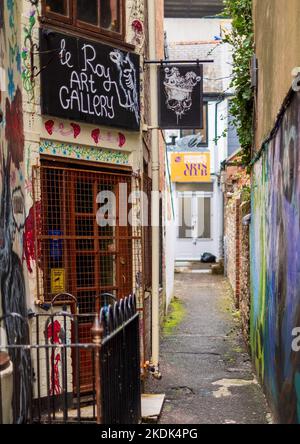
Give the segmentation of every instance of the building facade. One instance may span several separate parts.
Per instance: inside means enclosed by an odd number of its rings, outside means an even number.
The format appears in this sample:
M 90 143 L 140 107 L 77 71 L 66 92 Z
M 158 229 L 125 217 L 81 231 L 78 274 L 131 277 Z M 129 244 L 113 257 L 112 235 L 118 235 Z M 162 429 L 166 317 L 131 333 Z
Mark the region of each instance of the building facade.
M 220 185 L 220 176 L 221 164 L 236 147 L 236 136 L 234 132 L 226 133 L 226 129 L 230 120 L 229 105 L 231 90 L 229 89 L 231 52 L 230 48 L 222 42 L 224 34 L 230 27 L 230 20 L 222 20 L 218 18 L 208 19 L 166 18 L 165 25 L 168 47 L 168 55 L 171 60 L 190 60 L 195 64 L 197 60 L 212 61 L 214 63 L 204 63 L 204 85 L 203 128 L 195 128 L 191 130 L 166 130 L 166 137 L 171 175 L 173 204 L 174 208 L 175 222 L 169 229 L 175 241 L 175 251 L 173 256 L 178 263 L 189 261 L 200 261 L 201 256 L 207 252 L 213 254 L 217 260 L 223 258 L 223 197 Z M 195 157 L 202 154 L 209 159 L 207 180 L 193 178 L 176 181 L 176 177 L 172 177 L 172 155 Z
M 142 190 L 151 197 L 151 147 L 149 77 L 143 61 L 149 57 L 147 0 L 76 1 L 28 0 L 0 0 L 0 34 L 1 100 L 0 104 L 1 172 L 1 204 L 0 253 L 1 293 L 0 316 L 14 312 L 26 317 L 29 312 L 44 313 L 51 308 L 58 310 L 65 305 L 69 311 L 85 314 L 98 312 L 107 299 L 112 302 L 134 293 L 140 310 L 142 365 L 151 358 L 151 230 L 144 222 Z M 88 321 L 80 326 L 80 343 L 90 342 L 90 325 Z M 90 377 L 88 363 L 82 359 L 82 389 Z M 2 333 L 8 343 L 16 339 L 7 324 L 2 326 Z M 162 26 L 163 2 L 157 2 L 157 26 Z M 17 339 L 26 344 L 30 332 L 21 330 Z
M 242 324 L 242 328 L 245 340 L 249 346 L 250 334 L 250 247 L 249 243 L 250 237 L 250 209 L 251 205 L 250 200 L 251 195 L 250 190 L 250 177 L 246 169 L 242 164 L 241 157 L 241 150 L 239 149 L 225 160 L 223 164 L 222 178 L 221 179 L 224 196 L 224 268 L 225 274 L 228 278 L 233 291 L 235 304 L 241 315 Z

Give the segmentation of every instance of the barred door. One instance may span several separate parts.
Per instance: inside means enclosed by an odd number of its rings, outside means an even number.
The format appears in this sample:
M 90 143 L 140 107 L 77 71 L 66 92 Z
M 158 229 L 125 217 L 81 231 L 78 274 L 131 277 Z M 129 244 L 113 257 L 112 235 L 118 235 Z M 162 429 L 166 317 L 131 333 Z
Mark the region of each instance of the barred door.
M 80 316 L 79 337 L 80 344 L 90 343 L 92 339 L 90 333 L 95 313 L 99 311 L 103 302 L 102 293 L 110 293 L 118 300 L 132 293 L 134 288 L 133 275 L 133 232 L 130 224 L 124 224 L 124 215 L 127 209 L 119 206 L 125 205 L 124 200 L 119 200 L 121 189 L 127 200 L 132 188 L 132 174 L 104 171 L 86 170 L 48 165 L 40 167 L 40 191 L 41 231 L 39 235 L 38 247 L 40 251 L 39 270 L 41 285 L 40 291 L 46 301 L 50 301 L 57 293 L 70 293 L 76 297 Z M 82 350 L 80 357 L 80 392 L 87 392 L 91 391 L 93 370 L 90 352 Z M 99 192 L 104 192 L 104 194 L 100 203 Z M 102 216 L 99 223 L 99 210 Z M 104 227 L 106 218 L 108 224 Z

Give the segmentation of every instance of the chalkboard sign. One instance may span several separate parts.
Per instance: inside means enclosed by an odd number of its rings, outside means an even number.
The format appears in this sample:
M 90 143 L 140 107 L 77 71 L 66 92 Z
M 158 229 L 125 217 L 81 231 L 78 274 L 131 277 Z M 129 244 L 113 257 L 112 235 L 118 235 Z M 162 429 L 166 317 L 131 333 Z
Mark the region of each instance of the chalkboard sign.
M 72 36 L 60 34 L 48 29 L 42 29 L 40 35 L 41 49 L 41 62 L 42 114 L 80 121 L 98 125 L 106 125 L 138 131 L 140 127 L 140 63 L 138 54 L 125 52 L 109 46 L 96 43 Z
M 203 65 L 166 65 L 160 66 L 159 73 L 159 126 L 163 129 L 199 129 L 203 128 Z

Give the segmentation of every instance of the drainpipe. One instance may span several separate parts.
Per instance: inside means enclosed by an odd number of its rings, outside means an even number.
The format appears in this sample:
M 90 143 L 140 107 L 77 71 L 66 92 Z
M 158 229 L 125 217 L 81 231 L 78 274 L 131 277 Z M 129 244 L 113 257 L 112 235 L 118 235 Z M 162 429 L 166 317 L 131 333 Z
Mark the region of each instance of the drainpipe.
M 219 244 L 220 258 L 225 259 L 224 248 L 224 241 L 225 243 L 224 234 L 224 220 L 225 210 L 224 199 L 224 195 L 222 192 L 222 214 L 220 218 L 221 231 L 222 235 L 221 246 L 219 240 Z M 219 105 L 225 100 L 220 100 L 216 102 L 215 109 L 215 152 L 218 152 L 218 139 L 219 135 L 218 120 L 218 113 Z M 217 173 L 219 167 L 220 166 L 219 159 L 218 157 L 218 162 L 215 162 L 216 173 Z M 217 174 L 216 175 L 216 180 L 218 180 L 218 178 Z
M 150 74 L 151 117 L 151 125 L 152 167 L 152 259 L 152 357 L 149 369 L 151 373 L 155 378 L 160 379 L 161 375 L 159 368 L 160 336 L 159 295 L 159 249 L 160 237 L 159 228 L 160 206 L 160 174 L 159 151 L 158 107 L 157 65 L 153 64 L 149 64 Z M 156 34 L 157 30 L 156 21 L 156 4 L 157 0 L 149 0 L 148 5 L 149 33 L 149 54 L 150 60 L 156 60 L 157 53 L 156 46 Z

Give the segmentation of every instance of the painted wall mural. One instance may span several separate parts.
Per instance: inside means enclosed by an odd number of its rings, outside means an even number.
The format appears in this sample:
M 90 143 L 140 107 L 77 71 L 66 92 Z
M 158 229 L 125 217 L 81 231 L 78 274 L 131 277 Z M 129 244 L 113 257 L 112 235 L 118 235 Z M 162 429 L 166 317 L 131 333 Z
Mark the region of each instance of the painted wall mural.
M 50 119 L 45 121 L 44 126 L 47 133 L 51 136 L 58 135 L 64 138 L 68 138 L 73 136 L 75 141 L 82 133 L 82 129 L 80 125 L 74 122 L 66 123 Z M 101 142 L 105 143 L 106 142 L 113 144 L 119 148 L 123 148 L 126 144 L 127 140 L 125 134 L 115 131 L 111 129 L 103 131 L 98 128 L 94 128 L 90 133 L 90 139 L 89 141 L 92 145 L 92 141 L 96 146 Z
M 62 393 L 62 389 L 60 380 L 61 364 L 62 359 L 61 354 L 61 349 L 58 348 L 56 349 L 53 348 L 51 352 L 51 362 L 53 363 L 51 367 L 51 374 L 50 378 L 51 382 L 50 395 L 59 395 Z M 59 346 L 63 343 L 60 337 L 64 334 L 60 321 L 56 320 L 47 327 L 46 338 L 48 343 Z
M 131 43 L 138 47 L 139 51 L 144 43 L 145 36 L 144 25 L 144 11 L 145 7 L 144 0 L 136 0 L 132 2 L 130 13 L 129 15 L 131 24 L 132 38 Z
M 0 132 L 0 175 L 1 179 L 0 184 L 0 283 L 1 301 L 0 312 L 4 315 L 15 312 L 25 318 L 27 317 L 27 308 L 24 272 L 22 260 L 23 252 L 23 232 L 25 224 L 24 179 L 23 163 L 24 147 L 24 135 L 22 105 L 22 92 L 20 39 L 22 8 L 21 2 L 17 0 L 0 0 L 0 66 L 6 74 L 2 76 L 0 102 L 0 107 L 3 118 L 2 123 L 3 128 Z M 15 368 L 13 384 L 14 390 L 13 394 L 15 407 L 14 412 L 14 423 L 24 423 L 28 415 L 28 403 L 30 387 L 30 355 L 27 350 L 16 349 L 10 352 L 10 356 Z M 28 344 L 29 339 L 28 324 L 19 317 L 6 317 L 5 324 L 8 344 Z
M 252 313 L 251 338 L 254 361 L 270 402 L 279 420 L 283 423 L 300 423 L 300 353 L 292 350 L 293 329 L 300 326 L 300 160 L 300 96 L 296 95 L 287 111 L 277 135 L 254 168 L 253 181 L 251 239 L 251 267 Z

